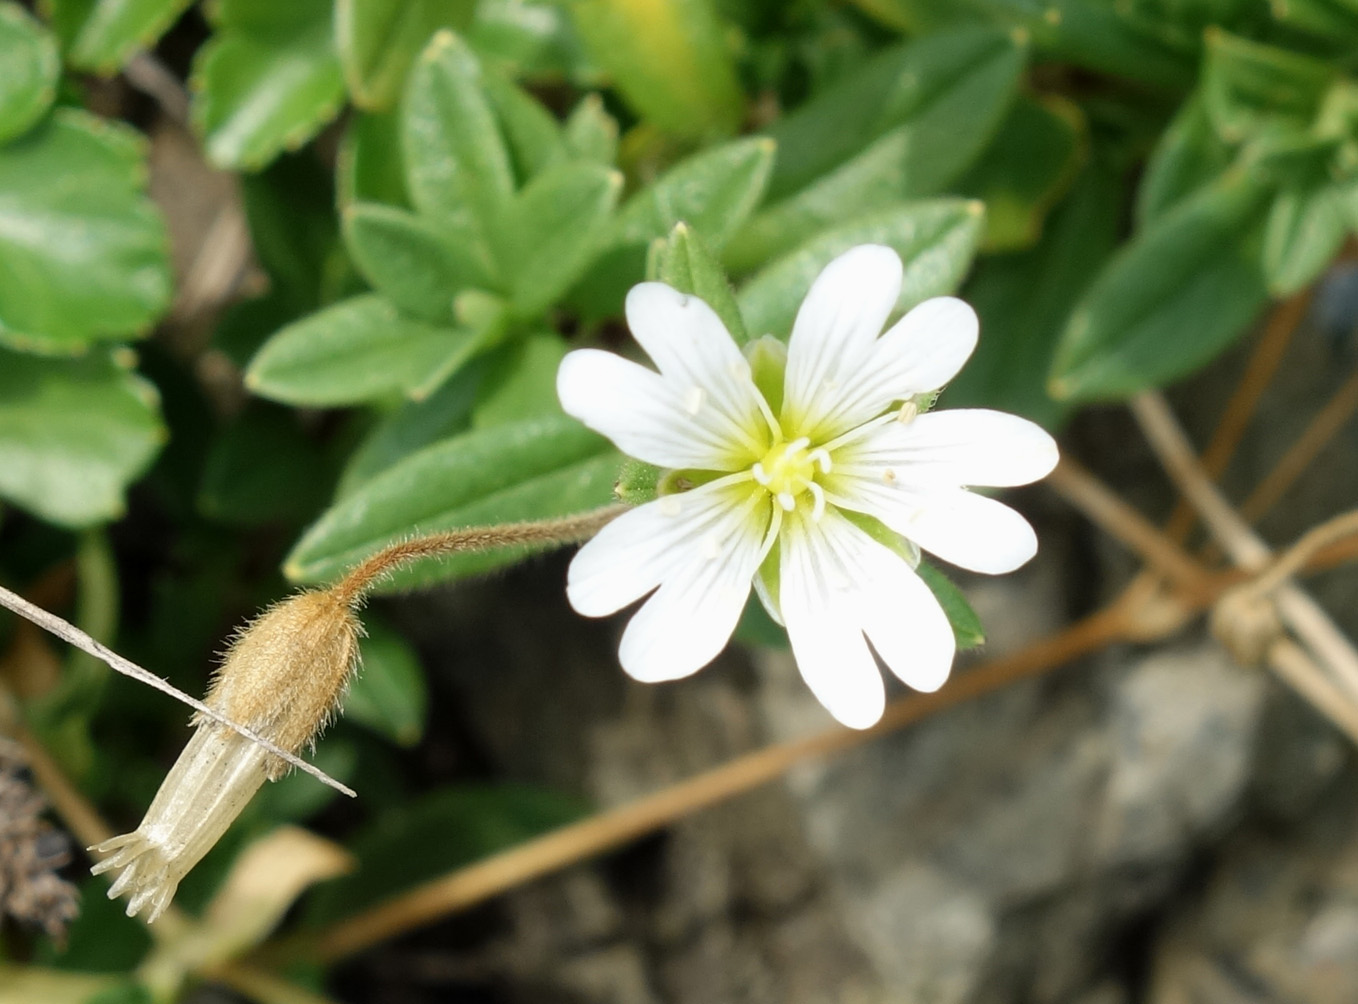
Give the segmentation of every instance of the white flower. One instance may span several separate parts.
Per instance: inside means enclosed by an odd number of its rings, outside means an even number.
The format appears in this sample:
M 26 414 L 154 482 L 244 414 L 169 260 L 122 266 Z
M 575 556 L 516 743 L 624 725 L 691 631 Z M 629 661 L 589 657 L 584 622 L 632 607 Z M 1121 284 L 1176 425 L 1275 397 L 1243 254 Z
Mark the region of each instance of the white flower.
M 580 550 L 569 568 L 567 594 L 578 613 L 604 617 L 651 593 L 624 631 L 619 660 L 631 677 L 650 682 L 684 678 L 712 660 L 730 640 L 753 584 L 770 614 L 786 627 L 799 671 L 822 704 L 845 725 L 864 729 L 879 720 L 886 694 L 873 650 L 902 681 L 923 692 L 938 689 L 948 676 L 955 650 L 954 632 L 938 602 L 914 569 L 915 545 L 965 569 L 994 574 L 1014 570 L 1034 555 L 1037 544 L 1031 526 L 1011 508 L 962 486 L 1013 486 L 1040 479 L 1056 465 L 1057 447 L 1049 434 L 1025 419 L 985 409 L 918 414 L 919 402 L 954 376 L 976 345 L 978 322 L 972 309 L 957 298 L 941 297 L 920 304 L 878 337 L 899 296 L 903 266 L 890 248 L 866 244 L 849 250 L 823 269 L 799 310 L 783 359 L 780 344 L 766 337 L 750 344 L 746 358 L 708 304 L 657 282 L 637 285 L 626 298 L 630 330 L 660 372 L 599 350 L 574 350 L 563 360 L 556 383 L 563 408 L 635 458 L 679 472 L 667 482 L 697 487 L 664 495 L 619 517 Z

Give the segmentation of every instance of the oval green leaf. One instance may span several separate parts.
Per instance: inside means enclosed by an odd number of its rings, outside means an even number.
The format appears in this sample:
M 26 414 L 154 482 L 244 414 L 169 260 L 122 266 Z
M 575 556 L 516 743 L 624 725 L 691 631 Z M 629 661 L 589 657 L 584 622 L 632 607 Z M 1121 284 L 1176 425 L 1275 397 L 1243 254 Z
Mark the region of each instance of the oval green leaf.
M 356 267 L 375 289 L 406 311 L 433 322 L 448 323 L 453 319 L 453 297 L 466 288 L 486 288 L 492 284 L 490 264 L 473 235 L 452 233 L 446 228 L 436 228 L 417 216 L 397 208 L 368 203 L 357 203 L 346 206 L 342 212 L 346 242 Z
M 0 496 L 45 520 L 68 527 L 88 526 L 114 519 L 124 513 L 124 489 L 146 470 L 166 439 L 155 388 L 101 351 L 73 361 L 15 354 L 0 348 Z
M 463 29 L 470 23 L 476 6 L 475 0 L 335 0 L 335 32 L 338 51 L 345 78 L 356 105 L 369 110 L 382 110 L 391 106 L 399 95 L 414 59 L 435 32 L 442 28 Z
M 256 394 L 289 404 L 309 406 L 338 406 L 366 402 L 396 393 L 412 394 L 428 387 L 431 371 L 446 377 L 475 352 L 478 338 L 470 331 L 433 325 L 404 314 L 383 296 L 361 295 L 334 304 L 275 333 L 255 356 L 246 372 L 245 383 Z
M 607 442 L 563 415 L 548 415 L 520 422 L 490 426 L 432 445 L 403 459 L 338 501 L 304 534 L 287 559 L 284 572 L 292 581 L 329 582 L 381 547 L 414 534 L 515 521 L 558 517 L 608 504 L 622 459 Z M 399 589 L 462 577 L 502 565 L 529 552 L 521 546 L 423 561 L 399 571 L 383 584 L 382 590 Z
M 44 115 L 54 99 L 60 70 L 60 61 L 55 41 L 51 35 L 18 4 L 6 1 L 0 4 L 0 144 L 30 129 Z
M 290 0 L 285 4 L 263 4 L 256 0 L 221 0 L 214 7 L 217 32 L 195 57 L 191 83 L 196 96 L 191 110 L 211 161 L 223 168 L 253 170 L 262 167 L 282 151 L 299 148 L 337 114 L 344 101 L 344 83 L 334 44 L 330 0 Z
M 616 244 L 642 244 L 667 235 L 674 225 L 683 221 L 699 231 L 712 250 L 719 250 L 761 200 L 774 162 L 776 143 L 764 136 L 717 145 L 682 161 L 630 198 L 619 212 L 613 238 Z
M 151 48 L 158 39 L 190 5 L 191 0 L 97 0 L 81 23 L 69 53 L 70 63 L 78 68 L 107 74 L 116 71 L 138 50 Z
M 766 267 L 741 288 L 737 296 L 747 331 L 755 338 L 767 333 L 786 339 L 798 309 L 816 276 L 834 257 L 861 243 L 881 243 L 896 249 L 906 267 L 898 309 L 903 311 L 927 298 L 955 291 L 973 259 L 984 225 L 984 206 L 975 200 L 935 199 L 897 206 L 824 233 Z
M 1062 335 L 1049 388 L 1054 398 L 1071 400 L 1118 399 L 1170 382 L 1207 362 L 1243 332 L 1268 296 L 1259 259 L 1259 230 L 1268 189 L 1244 172 L 1232 172 L 1188 199 L 1150 225 L 1112 258 L 1071 316 Z
M 0 341 L 35 351 L 68 352 L 80 350 L 93 340 L 127 338 L 141 334 L 168 305 L 171 288 L 166 234 L 161 218 L 146 194 L 145 146 L 133 131 L 72 109 L 59 109 L 46 122 L 0 149 Z

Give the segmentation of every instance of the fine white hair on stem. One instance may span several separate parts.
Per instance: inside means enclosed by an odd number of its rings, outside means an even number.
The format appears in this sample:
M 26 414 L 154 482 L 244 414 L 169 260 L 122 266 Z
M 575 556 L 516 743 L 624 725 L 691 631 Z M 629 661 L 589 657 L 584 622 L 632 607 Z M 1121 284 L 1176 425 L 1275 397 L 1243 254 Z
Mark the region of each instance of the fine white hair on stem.
M 70 623 L 0 585 L 0 605 L 23 617 L 84 652 L 102 661 L 114 670 L 175 698 L 204 716 L 218 722 L 290 764 L 349 797 L 356 797 L 356 792 L 319 769 L 173 686 L 165 680 L 119 655 Z

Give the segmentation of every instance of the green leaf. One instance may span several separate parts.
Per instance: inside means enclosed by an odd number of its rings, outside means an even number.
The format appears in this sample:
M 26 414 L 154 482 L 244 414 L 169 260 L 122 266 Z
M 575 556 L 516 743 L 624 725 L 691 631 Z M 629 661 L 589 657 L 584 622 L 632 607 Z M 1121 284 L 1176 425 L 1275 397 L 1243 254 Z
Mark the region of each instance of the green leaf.
M 987 28 L 969 28 L 926 37 L 884 52 L 770 127 L 767 134 L 776 141 L 778 154 L 769 188 L 770 198 L 781 199 L 836 170 L 891 131 L 908 124 L 910 128 L 901 133 L 898 198 L 936 193 L 970 163 L 993 133 L 1013 95 L 1024 60 L 1024 49 L 1010 34 Z
M 1217 135 L 1200 94 L 1195 94 L 1186 101 L 1163 134 L 1149 160 L 1139 188 L 1136 204 L 1137 228 L 1146 228 L 1167 211 L 1217 178 L 1229 167 L 1235 157 L 1235 151 Z
M 711 0 L 669 0 L 641 3 L 631 0 L 576 0 L 568 7 L 588 53 L 604 69 L 629 105 L 661 131 L 685 138 L 700 139 L 734 132 L 742 116 L 744 103 L 722 23 Z
M 468 33 L 468 42 L 482 57 L 512 78 L 556 81 L 568 80 L 587 86 L 597 86 L 598 69 L 590 66 L 566 11 L 553 0 L 540 3 L 521 0 L 478 0 L 474 22 Z
M 1237 143 L 1258 134 L 1283 131 L 1297 132 L 1306 130 L 1312 123 L 1331 84 L 1338 78 L 1338 71 L 1327 62 L 1287 50 L 1236 37 L 1218 29 L 1208 29 L 1202 80 L 1203 105 L 1219 136 L 1228 143 Z
M 403 135 L 408 187 L 416 208 L 441 224 L 473 225 L 485 239 L 492 236 L 500 225 L 515 190 L 513 167 L 483 83 L 481 64 L 458 36 L 445 30 L 437 34 L 422 54 L 411 74 L 404 108 Z
M 330 0 L 290 0 L 285 5 L 258 0 L 220 0 L 213 8 L 217 32 L 195 57 L 191 85 L 194 90 L 193 119 L 202 135 L 209 158 L 221 168 L 253 170 L 264 166 L 280 152 L 300 147 L 337 114 L 344 100 L 344 82 L 334 46 Z
M 1070 312 L 1118 241 L 1124 194 L 1120 171 L 1101 164 L 1090 165 L 1076 182 L 1067 200 L 1052 213 L 1040 242 L 1028 251 L 982 259 L 963 293 L 981 318 L 981 337 L 975 353 L 945 390 L 948 407 L 990 407 L 1017 413 L 1051 428 L 1058 424 L 1069 407 L 1052 400 L 1045 389 L 1056 346 Z
M 336 406 L 365 402 L 398 392 L 411 394 L 427 386 L 431 371 L 447 375 L 474 353 L 478 339 L 472 331 L 432 325 L 401 313 L 391 302 L 377 295 L 363 295 L 347 299 L 275 332 L 251 363 L 245 378 L 247 387 L 261 396 L 293 405 Z
M 343 210 L 344 235 L 355 265 L 371 285 L 403 310 L 435 323 L 450 323 L 453 318 L 453 303 L 455 295 L 467 288 L 486 288 L 492 285 L 491 265 L 478 251 L 474 238 L 431 225 L 418 216 L 397 208 L 365 203 L 353 203 Z
M 419 743 L 423 735 L 428 700 L 423 671 L 418 656 L 411 645 L 399 634 L 369 614 L 364 617 L 367 634 L 361 644 L 361 669 L 353 681 L 344 700 L 345 719 L 364 725 L 400 746 L 411 747 Z
M 1132 4 L 1116 4 L 1103 0 L 976 0 L 857 0 L 860 6 L 893 25 L 916 34 L 962 23 L 986 21 L 1028 34 L 1038 49 L 1091 70 L 1141 81 L 1160 89 L 1185 87 L 1192 81 L 1193 59 L 1188 46 L 1172 44 L 1166 33 L 1137 15 Z
M 405 178 L 406 174 L 401 141 L 402 118 L 395 112 L 381 113 L 356 113 L 350 119 L 338 152 L 336 172 L 336 186 L 341 206 L 358 201 L 369 201 L 405 208 L 412 205 Z
M 1245 172 L 1231 172 L 1158 219 L 1112 258 L 1071 316 L 1058 349 L 1049 390 L 1055 398 L 1072 400 L 1115 399 L 1170 382 L 1204 364 L 1242 333 L 1266 299 L 1265 281 L 1258 261 L 1259 229 L 1268 189 Z
M 241 527 L 272 523 L 300 523 L 324 506 L 333 477 L 333 466 L 315 441 L 303 433 L 295 414 L 284 409 L 255 403 L 217 436 L 206 455 L 197 503 L 198 512 L 209 519 Z
M 1358 6 L 1348 0 L 1286 0 L 1286 2 L 1271 4 L 1271 11 L 1274 18 L 1283 23 L 1314 35 L 1340 48 L 1353 45 L 1358 39 Z
M 364 109 L 381 110 L 390 107 L 399 95 L 411 66 L 419 52 L 437 30 L 446 28 L 462 30 L 470 24 L 476 5 L 475 0 L 335 0 L 335 37 L 344 76 L 355 103 Z
M 517 312 L 524 317 L 536 317 L 554 304 L 587 269 L 606 238 L 622 182 L 619 172 L 586 160 L 561 163 L 544 171 L 525 188 L 514 204 L 512 216 L 499 243 L 499 258 L 504 270 L 512 270 L 510 296 Z
M 148 988 L 130 979 L 119 983 L 83 1000 L 82 1004 L 155 1004 L 155 998 Z M 35 999 L 32 1004 L 53 1004 L 49 999 Z
M 718 251 L 761 200 L 774 162 L 775 144 L 769 138 L 755 137 L 713 146 L 680 162 L 628 200 L 618 214 L 613 241 L 618 244 L 642 244 L 667 235 L 676 223 L 685 222 L 702 234 L 710 247 Z
M 418 533 L 521 520 L 553 518 L 608 504 L 621 459 L 608 443 L 565 416 L 551 415 L 475 430 L 415 452 L 338 501 L 307 531 L 288 557 L 284 572 L 296 582 L 328 582 L 358 561 L 391 542 Z M 421 562 L 399 571 L 382 585 L 384 592 L 462 577 L 505 564 L 528 553 L 522 548 L 506 548 L 496 551 L 464 554 Z
M 306 920 L 311 926 L 333 922 L 422 882 L 583 816 L 586 807 L 577 799 L 543 789 L 514 785 L 466 786 L 434 792 L 380 813 L 348 845 L 361 864 L 354 873 L 316 888 L 306 911 Z
M 1024 97 L 1015 102 L 982 160 L 957 183 L 957 189 L 981 199 L 986 204 L 986 234 L 982 249 L 993 252 L 1031 246 L 1039 239 L 1046 214 L 1073 181 L 1086 154 L 1087 136 L 1084 117 L 1078 106 L 1064 98 L 1050 96 L 1039 98 Z
M 668 239 L 657 247 L 656 277 L 681 292 L 692 294 L 713 308 L 737 344 L 744 344 L 749 338 L 740 310 L 725 272 L 698 233 L 684 223 L 679 223 L 674 228 Z
M 48 521 L 68 527 L 82 527 L 115 519 L 124 513 L 124 489 L 147 469 L 166 439 L 154 387 L 101 351 L 71 361 L 13 354 L 0 348 L 0 496 Z
M 952 626 L 959 651 L 984 645 L 985 637 L 983 624 L 960 589 L 945 575 L 928 563 L 921 561 L 916 570 L 939 602 Z
M 55 42 L 51 35 L 20 6 L 7 0 L 0 4 L 0 144 L 28 130 L 45 114 L 55 98 L 60 69 L 60 61 Z
M 472 426 L 477 428 L 517 421 L 542 414 L 559 414 L 561 410 L 556 393 L 556 373 L 568 349 L 564 337 L 553 331 L 538 331 L 517 339 L 487 357 L 472 416 Z
M 617 160 L 619 132 L 618 123 L 605 109 L 599 94 L 586 94 L 576 106 L 565 123 L 564 138 L 568 149 L 574 156 L 612 167 Z
M 984 227 L 984 207 L 976 201 L 957 199 L 933 199 L 889 208 L 822 234 L 764 268 L 739 290 L 737 299 L 748 331 L 753 338 L 768 333 L 786 340 L 796 313 L 817 274 L 833 259 L 857 244 L 880 243 L 896 249 L 906 268 L 898 310 L 904 310 L 932 296 L 947 294 L 957 289 L 972 259 Z
M 560 123 L 552 113 L 534 98 L 497 74 L 489 73 L 484 78 L 484 86 L 504 136 L 514 169 L 517 184 L 521 187 L 548 167 L 567 158 L 567 151 Z
M 169 305 L 170 281 L 166 237 L 162 221 L 146 194 L 145 146 L 133 131 L 72 109 L 60 109 L 38 127 L 0 149 L 0 341 L 29 350 L 60 352 L 78 351 L 93 339 L 120 339 L 138 335 Z
M 316 159 L 306 155 L 282 156 L 261 173 L 241 177 L 241 190 L 253 248 L 270 281 L 269 294 L 289 306 L 291 316 L 310 311 L 335 298 L 336 275 L 352 275 L 344 254 L 334 207 L 335 200 L 330 175 Z
M 1306 287 L 1323 273 L 1337 254 L 1349 229 L 1345 188 L 1325 180 L 1313 186 L 1285 188 L 1275 196 L 1265 226 L 1262 262 L 1270 293 L 1277 298 L 1286 297 Z
M 97 0 L 82 21 L 71 45 L 68 57 L 72 65 L 80 69 L 109 74 L 120 68 L 137 50 L 152 48 L 159 38 L 189 6 L 191 0 Z
M 404 402 L 382 418 L 369 432 L 348 459 L 337 489 L 337 497 L 343 497 L 405 457 L 435 442 L 466 430 L 481 375 L 480 360 L 474 360 L 424 399 Z

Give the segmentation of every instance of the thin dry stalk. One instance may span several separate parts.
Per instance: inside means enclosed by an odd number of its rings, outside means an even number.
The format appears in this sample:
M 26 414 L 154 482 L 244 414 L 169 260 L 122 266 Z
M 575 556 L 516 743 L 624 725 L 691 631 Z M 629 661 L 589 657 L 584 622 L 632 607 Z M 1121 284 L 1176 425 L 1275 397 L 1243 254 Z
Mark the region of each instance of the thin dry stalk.
M 1240 513 L 1249 523 L 1255 523 L 1271 510 L 1330 442 L 1358 412 L 1358 373 L 1354 373 L 1340 388 L 1314 417 L 1300 436 L 1273 468 L 1241 504 Z
M 1137 554 L 1147 565 L 1166 580 L 1182 588 L 1197 589 L 1203 581 L 1207 572 L 1170 539 L 1168 530 L 1161 531 L 1079 463 L 1068 457 L 1063 457 L 1058 465 L 1046 479 L 1048 485 L 1099 527 Z
M 1310 306 L 1314 290 L 1308 288 L 1280 303 L 1271 312 L 1243 374 L 1224 410 L 1207 448 L 1202 454 L 1201 465 L 1214 481 L 1225 472 L 1282 360 Z M 1197 520 L 1196 509 L 1185 499 L 1180 499 L 1166 524 L 1166 533 L 1176 544 L 1185 541 Z

